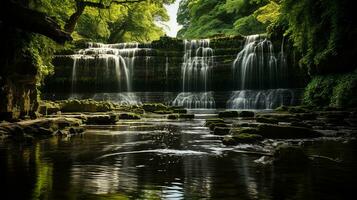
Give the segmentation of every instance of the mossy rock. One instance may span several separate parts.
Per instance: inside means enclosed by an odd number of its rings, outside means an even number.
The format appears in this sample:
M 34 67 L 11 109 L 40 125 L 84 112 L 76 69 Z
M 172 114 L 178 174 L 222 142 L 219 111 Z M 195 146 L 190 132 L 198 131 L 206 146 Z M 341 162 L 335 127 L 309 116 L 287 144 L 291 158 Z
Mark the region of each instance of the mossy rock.
M 264 139 L 263 138 L 261 135 L 257 134 L 242 133 L 240 134 L 239 134 L 232 136 L 234 140 L 238 143 L 255 143 L 260 141 Z
M 210 119 L 206 119 L 206 121 L 204 125 L 205 127 L 209 127 L 211 124 L 216 123 L 224 123 L 224 120 L 220 118 L 212 118 Z
M 74 135 L 80 134 L 84 132 L 86 130 L 82 127 L 71 127 L 68 129 L 68 133 Z
M 294 139 L 313 138 L 320 137 L 323 135 L 322 134 L 311 129 L 300 127 L 281 125 L 266 124 L 262 124 L 258 126 L 258 134 L 261 135 L 266 138 L 273 139 Z
M 279 121 L 276 119 L 269 117 L 257 117 L 256 120 L 257 122 L 262 123 L 277 124 L 278 124 Z
M 171 114 L 174 112 L 171 110 L 156 110 L 158 111 L 153 111 L 153 113 L 158 114 Z
M 60 105 L 54 102 L 48 101 L 41 101 L 38 110 L 39 113 L 44 115 L 55 114 L 59 111 L 61 110 L 61 109 Z
M 288 112 L 289 107 L 284 105 L 282 105 L 274 109 L 274 111 L 281 112 Z
M 255 115 L 256 114 L 252 111 L 240 111 L 238 115 L 240 117 L 254 117 Z
M 161 103 L 146 103 L 142 105 L 142 108 L 147 112 L 151 112 L 160 111 L 167 110 L 168 108 L 168 107 Z
M 254 127 L 242 127 L 238 128 L 234 128 L 230 130 L 230 133 L 233 137 L 240 134 L 257 134 L 258 132 L 258 128 Z
M 86 124 L 91 125 L 108 125 L 115 124 L 118 120 L 118 116 L 114 115 L 94 115 L 92 116 L 88 116 L 86 121 L 85 122 Z
M 134 120 L 141 119 L 140 115 L 133 113 L 122 113 L 118 115 L 118 118 L 124 120 Z
M 215 135 L 228 135 L 230 132 L 230 128 L 228 127 L 215 127 L 213 133 Z
M 194 119 L 195 115 L 193 114 L 179 114 L 179 118 L 186 119 Z
M 222 140 L 222 143 L 225 145 L 236 145 L 237 143 L 235 139 L 231 136 L 230 135 L 226 135 Z
M 179 118 L 179 115 L 177 114 L 171 114 L 167 116 L 167 120 L 168 119 L 174 120 Z
M 95 101 L 91 99 L 86 99 L 84 100 L 70 100 L 60 101 L 60 103 L 61 111 L 66 112 L 104 112 L 111 111 L 117 108 L 118 105 L 113 104 L 112 102 L 102 101 Z
M 239 115 L 238 111 L 222 111 L 218 113 L 218 117 L 221 118 L 229 118 L 238 117 Z
M 225 123 L 219 122 L 216 122 L 212 123 L 208 126 L 211 131 L 212 131 L 216 128 L 214 127 L 230 127 Z
M 175 109 L 174 108 L 173 113 L 186 114 L 187 112 L 187 110 L 185 109 Z

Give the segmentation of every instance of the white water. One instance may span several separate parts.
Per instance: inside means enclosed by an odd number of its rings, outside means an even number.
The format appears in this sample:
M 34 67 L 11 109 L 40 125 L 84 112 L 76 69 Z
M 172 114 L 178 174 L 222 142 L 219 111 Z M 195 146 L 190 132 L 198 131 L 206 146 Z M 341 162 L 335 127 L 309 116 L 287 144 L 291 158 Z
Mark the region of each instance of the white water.
M 284 77 L 286 77 L 286 62 L 282 43 L 281 52 L 279 58 L 283 58 L 278 66 L 278 60 L 275 55 L 274 48 L 272 42 L 266 38 L 260 35 L 251 35 L 247 36 L 243 50 L 239 52 L 232 66 L 234 79 L 236 80 L 237 85 L 241 90 L 246 89 L 267 89 L 278 88 L 284 86 L 285 82 Z
M 293 90 L 285 89 L 270 89 L 268 90 L 245 90 L 237 91 L 233 92 L 230 98 L 227 102 L 227 108 L 234 109 L 272 109 L 278 107 L 282 105 L 290 105 L 294 104 L 295 100 L 295 94 Z
M 183 106 L 183 107 L 192 109 L 193 108 L 204 108 L 211 109 L 215 108 L 215 101 L 213 96 L 213 92 L 181 92 L 183 93 L 179 93 L 172 103 L 173 106 Z
M 277 59 L 275 55 L 274 48 L 272 42 L 265 37 L 260 35 L 251 35 L 246 37 L 246 40 L 242 51 L 239 52 L 232 66 L 233 76 L 236 81 L 239 91 L 234 91 L 227 103 L 227 108 L 236 109 L 272 109 L 282 105 L 291 105 L 294 101 L 294 91 L 287 89 L 275 89 L 287 86 L 287 64 L 286 57 L 284 53 L 284 39 L 282 40 L 281 49 Z
M 76 82 L 78 78 L 81 74 L 79 69 L 85 70 L 94 77 L 96 81 L 101 79 L 109 79 L 113 76 L 116 77 L 118 92 L 129 92 L 122 94 L 122 96 L 131 92 L 132 92 L 132 84 L 133 70 L 135 62 L 136 55 L 139 50 L 138 43 L 124 43 L 112 44 L 92 43 L 88 43 L 88 48 L 82 49 L 78 51 L 76 55 L 72 55 L 73 60 L 72 81 L 72 93 L 75 97 L 76 86 Z M 99 73 L 104 75 L 104 77 L 98 77 L 97 66 L 104 66 L 105 73 Z M 128 99 L 127 103 L 139 102 L 133 99 L 133 95 L 129 95 L 129 96 L 123 99 Z M 125 80 L 125 88 L 122 88 L 121 80 Z M 100 70 L 104 68 L 100 68 Z
M 212 92 L 208 92 L 210 88 L 211 76 L 211 72 L 214 65 L 214 59 L 213 50 L 210 46 L 210 39 L 203 39 L 201 40 L 184 40 L 184 54 L 182 68 L 182 92 L 174 100 L 171 104 L 178 106 L 183 106 L 189 108 L 215 108 L 215 103 Z

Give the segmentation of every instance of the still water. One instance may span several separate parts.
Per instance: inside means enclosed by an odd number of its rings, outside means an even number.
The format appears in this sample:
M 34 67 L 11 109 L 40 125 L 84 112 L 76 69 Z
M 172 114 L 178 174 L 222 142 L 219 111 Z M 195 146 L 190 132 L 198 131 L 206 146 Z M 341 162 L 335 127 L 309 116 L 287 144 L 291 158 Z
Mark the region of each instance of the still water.
M 46 140 L 37 141 L 32 144 L 17 144 L 0 141 L 0 199 L 226 199 L 351 199 L 355 193 L 357 182 L 357 142 L 353 140 L 347 142 L 327 141 L 316 141 L 307 143 L 303 146 L 307 153 L 342 159 L 342 163 L 337 163 L 326 160 L 316 160 L 309 165 L 302 168 L 293 169 L 287 166 L 283 169 L 258 165 L 253 161 L 261 157 L 259 155 L 242 153 L 242 151 L 265 151 L 263 147 L 251 145 L 244 145 L 232 147 L 227 147 L 221 144 L 220 137 L 210 134 L 208 129 L 203 126 L 205 116 L 203 113 L 200 119 L 181 121 L 173 121 L 162 119 L 150 118 L 136 122 L 132 121 L 122 122 L 114 126 L 89 126 L 83 135 L 69 138 L 60 138 L 56 137 Z

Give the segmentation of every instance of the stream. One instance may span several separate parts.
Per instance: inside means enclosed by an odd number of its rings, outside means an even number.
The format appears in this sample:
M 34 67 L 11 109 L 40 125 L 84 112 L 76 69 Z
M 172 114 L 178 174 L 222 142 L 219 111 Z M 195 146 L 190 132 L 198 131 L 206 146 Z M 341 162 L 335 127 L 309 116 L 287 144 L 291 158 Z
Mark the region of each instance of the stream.
M 331 140 L 305 141 L 302 146 L 307 153 L 336 158 L 343 161 L 337 163 L 322 159 L 313 161 L 309 166 L 292 169 L 288 166 L 277 169 L 271 166 L 263 166 L 255 162 L 261 155 L 243 153 L 247 151 L 267 152 L 267 148 L 260 146 L 247 144 L 228 147 L 222 144 L 220 136 L 216 136 L 210 133 L 209 129 L 203 126 L 206 117 L 212 117 L 211 113 L 201 111 L 194 120 L 168 120 L 155 117 L 143 119 L 139 121 L 121 121 L 115 125 L 109 126 L 89 126 L 83 135 L 63 138 L 55 137 L 45 140 L 36 141 L 32 144 L 25 144 L 0 142 L 0 188 L 2 199 L 346 199 L 354 194 L 357 183 L 357 160 L 355 156 L 357 152 L 357 140 L 343 141 Z

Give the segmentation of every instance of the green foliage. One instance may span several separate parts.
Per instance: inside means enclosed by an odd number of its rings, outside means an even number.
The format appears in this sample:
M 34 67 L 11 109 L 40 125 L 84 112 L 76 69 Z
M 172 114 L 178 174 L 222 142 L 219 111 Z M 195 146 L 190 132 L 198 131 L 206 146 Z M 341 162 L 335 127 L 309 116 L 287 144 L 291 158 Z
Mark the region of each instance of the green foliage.
M 281 17 L 288 22 L 288 28 L 286 34 L 288 34 L 293 42 L 295 47 L 302 55 L 300 65 L 308 68 L 310 74 L 317 74 L 346 71 L 340 67 L 351 68 L 356 65 L 347 59 L 356 54 L 356 48 L 351 44 L 356 44 L 356 39 L 352 32 L 356 33 L 356 27 L 354 23 L 354 14 L 352 1 L 344 0 L 283 0 L 281 10 L 282 14 Z
M 355 94 L 357 94 L 357 70 L 353 73 L 338 75 L 316 76 L 312 80 L 308 85 L 305 90 L 303 101 L 305 105 L 321 107 L 323 106 L 340 107 L 357 107 L 357 98 Z
M 259 13 L 255 14 L 253 13 L 259 8 L 268 4 L 269 0 L 194 0 L 182 0 L 178 12 L 178 23 L 184 27 L 178 32 L 178 37 L 189 38 L 195 38 L 212 37 L 218 35 L 237 35 L 241 34 L 246 35 L 259 33 L 263 33 L 270 22 L 266 21 L 262 23 L 255 18 L 260 15 Z M 263 13 L 267 16 L 267 11 Z M 272 9 L 270 5 L 269 9 Z M 264 19 L 269 17 L 263 17 Z

